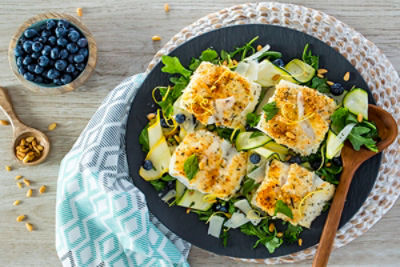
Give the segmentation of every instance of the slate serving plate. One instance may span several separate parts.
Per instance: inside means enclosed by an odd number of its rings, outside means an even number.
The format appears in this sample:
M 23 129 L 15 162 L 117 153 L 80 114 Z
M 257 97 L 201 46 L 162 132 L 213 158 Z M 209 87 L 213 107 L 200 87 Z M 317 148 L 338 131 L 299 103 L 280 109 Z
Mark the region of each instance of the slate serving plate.
M 238 230 L 231 230 L 227 247 L 223 246 L 221 242 L 213 237 L 207 235 L 208 226 L 197 219 L 197 215 L 193 213 L 186 214 L 186 209 L 176 206 L 170 207 L 162 201 L 153 187 L 139 176 L 138 172 L 145 156 L 138 141 L 141 130 L 147 123 L 146 114 L 155 111 L 157 107 L 152 100 L 151 93 L 153 88 L 160 85 L 167 85 L 169 76 L 161 71 L 162 63 L 158 63 L 148 75 L 139 90 L 132 104 L 127 124 L 126 145 L 126 150 L 128 158 L 129 171 L 135 185 L 145 194 L 150 211 L 169 229 L 185 240 L 201 248 L 217 254 L 240 258 L 259 259 L 282 256 L 308 248 L 318 243 L 327 214 L 326 211 L 314 221 L 310 229 L 302 233 L 303 244 L 300 248 L 297 244 L 284 244 L 273 254 L 269 254 L 265 247 L 252 248 L 256 238 L 244 235 Z M 328 76 L 329 80 L 343 83 L 348 90 L 353 86 L 368 89 L 367 85 L 360 75 L 345 58 L 323 42 L 302 32 L 278 26 L 259 24 L 251 24 L 226 27 L 206 33 L 190 40 L 173 50 L 169 55 L 178 57 L 184 66 L 188 66 L 192 57 L 198 57 L 202 51 L 210 47 L 219 51 L 223 49 L 229 51 L 244 44 L 256 36 L 260 36 L 255 45 L 270 44 L 271 50 L 280 51 L 283 55 L 283 60 L 287 62 L 294 58 L 300 58 L 305 44 L 309 43 L 314 54 L 320 55 L 320 66 L 329 70 Z M 356 173 L 350 188 L 339 227 L 348 222 L 361 206 L 368 196 L 377 177 L 382 155 L 378 154 L 363 164 Z M 351 84 L 343 82 L 343 74 L 348 71 L 352 74 Z M 369 102 L 375 104 L 369 91 Z

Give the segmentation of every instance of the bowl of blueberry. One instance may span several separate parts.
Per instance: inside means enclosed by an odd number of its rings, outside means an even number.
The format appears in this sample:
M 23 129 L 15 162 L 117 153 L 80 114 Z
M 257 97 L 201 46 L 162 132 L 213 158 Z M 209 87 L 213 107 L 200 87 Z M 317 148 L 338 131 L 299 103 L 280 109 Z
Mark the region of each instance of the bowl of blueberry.
M 93 71 L 96 65 L 97 55 L 97 49 L 95 41 L 88 29 L 77 19 L 70 15 L 51 12 L 38 15 L 28 20 L 20 27 L 11 40 L 8 54 L 10 65 L 15 75 L 25 87 L 35 92 L 47 94 L 56 94 L 71 91 L 84 83 L 89 77 Z

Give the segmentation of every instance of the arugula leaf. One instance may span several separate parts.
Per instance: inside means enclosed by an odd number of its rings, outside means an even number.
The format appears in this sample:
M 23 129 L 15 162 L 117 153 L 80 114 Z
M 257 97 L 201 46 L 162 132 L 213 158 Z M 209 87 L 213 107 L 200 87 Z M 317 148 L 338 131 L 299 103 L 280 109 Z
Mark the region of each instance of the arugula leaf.
M 234 138 L 232 139 L 233 141 L 231 142 L 230 138 L 234 130 L 229 128 L 218 127 L 217 126 L 215 130 L 220 137 L 225 139 L 232 143 L 235 139 L 239 131 L 237 131 Z
M 260 119 L 261 116 L 257 114 L 251 112 L 246 115 L 246 120 L 247 124 L 251 127 L 255 127 L 258 123 Z
M 346 125 L 352 123 L 358 124 L 358 122 L 356 116 L 350 113 L 349 113 L 347 117 L 346 118 L 345 123 Z
M 255 190 L 260 186 L 260 184 L 255 182 L 256 181 L 252 179 L 245 176 L 242 187 L 241 186 L 241 190 L 242 196 L 243 194 L 250 203 L 251 201 L 251 193 Z
M 235 51 L 231 52 L 229 55 L 230 58 L 232 58 L 236 55 L 241 53 L 240 61 L 241 60 L 243 60 L 247 55 L 250 50 L 252 55 L 255 51 L 255 48 L 251 45 L 260 37 L 258 36 L 257 36 L 255 37 L 243 46 L 241 47 L 237 47 Z
M 362 145 L 369 146 L 373 148 L 373 152 L 374 151 L 376 146 L 375 147 L 376 143 L 372 138 L 367 138 L 360 135 L 355 134 L 352 132 L 351 132 L 348 137 L 349 141 L 352 143 L 354 150 L 359 151 Z
M 192 71 L 188 70 L 184 67 L 183 67 L 178 58 L 179 57 L 173 57 L 164 55 L 161 57 L 162 63 L 163 61 L 164 67 L 160 70 L 163 72 L 165 72 L 171 74 L 180 74 L 184 76 L 185 78 L 189 78 L 192 73 Z
M 278 112 L 279 110 L 277 106 L 276 107 L 276 102 L 270 102 L 263 106 L 263 110 L 265 113 L 266 117 L 266 121 L 268 121 L 272 119 Z
M 258 60 L 260 60 L 266 57 L 271 61 L 273 61 L 274 60 L 282 57 L 282 54 L 280 52 L 274 51 L 267 51 L 263 53 L 258 57 Z
M 302 60 L 306 63 L 310 65 L 316 70 L 320 69 L 319 68 L 319 56 L 316 56 L 312 55 L 311 49 L 309 49 L 309 44 L 307 43 L 304 48 L 302 56 Z
M 149 144 L 148 129 L 148 125 L 146 125 L 141 132 L 139 138 L 139 142 L 142 146 L 142 151 L 144 152 L 148 152 L 149 150 Z
M 322 212 L 323 212 L 327 211 L 330 207 L 331 203 L 329 202 L 325 204 L 322 210 Z
M 222 49 L 220 53 L 221 61 L 223 61 L 230 58 L 229 53 L 227 51 L 223 50 Z
M 199 58 L 202 61 L 206 61 L 211 62 L 216 59 L 218 58 L 218 54 L 215 50 L 211 49 L 207 49 L 205 50 L 204 50 Z
M 213 209 L 209 209 L 206 211 L 196 210 L 192 210 L 192 212 L 196 213 L 200 217 L 198 217 L 200 221 L 208 221 L 208 220 L 212 215 L 214 212 L 214 210 Z
M 277 232 L 276 229 L 273 233 L 269 232 L 268 227 L 268 221 L 269 220 L 265 219 L 260 222 L 258 226 L 255 226 L 249 222 L 245 224 L 240 227 L 241 232 L 247 235 L 254 236 L 255 236 L 259 239 L 255 242 L 253 248 L 255 248 L 260 244 L 262 244 L 268 249 L 269 253 L 274 253 L 277 247 L 278 248 L 283 243 L 282 239 L 276 236 Z
M 267 242 L 266 240 L 265 245 L 268 250 L 271 254 L 275 252 L 276 248 L 278 248 L 282 245 L 283 241 L 282 239 L 275 236 L 272 237 L 267 239 Z
M 165 175 L 161 177 L 161 180 L 168 182 L 176 180 L 176 178 L 171 176 L 172 175 L 166 174 Z
M 353 128 L 351 132 L 356 135 L 363 135 L 371 131 L 371 129 L 366 127 L 360 126 L 357 126 L 353 127 Z
M 153 180 L 149 182 L 152 184 L 152 185 L 158 192 L 163 190 L 167 185 L 167 183 L 166 182 L 161 180 L 162 179 L 157 179 L 159 180 Z
M 349 112 L 347 109 L 347 108 L 342 107 L 338 109 L 331 115 L 331 123 L 332 121 L 331 127 L 333 131 L 337 134 L 345 127 L 346 123 L 346 117 L 348 116 Z
M 289 243 L 293 243 L 297 241 L 301 232 L 303 231 L 303 228 L 300 226 L 295 226 L 289 223 L 287 228 L 284 233 L 284 235 L 283 237 L 285 241 Z
M 184 171 L 186 175 L 189 180 L 193 179 L 199 169 L 199 164 L 197 155 L 193 154 L 185 160 L 184 165 Z
M 223 246 L 226 247 L 228 242 L 229 234 L 228 235 L 228 230 L 223 229 L 221 233 L 221 237 L 220 237 L 222 240 Z
M 189 68 L 191 71 L 195 71 L 201 63 L 202 62 L 198 59 L 194 58 L 193 57 L 189 66 Z
M 275 216 L 276 216 L 278 212 L 283 214 L 287 216 L 292 219 L 293 219 L 293 214 L 291 210 L 282 200 L 278 200 L 275 205 L 274 217 Z
M 329 93 L 330 91 L 330 89 L 326 82 L 327 82 L 327 79 L 325 78 L 320 78 L 316 76 L 312 78 L 311 85 L 310 87 L 313 88 L 322 93 Z

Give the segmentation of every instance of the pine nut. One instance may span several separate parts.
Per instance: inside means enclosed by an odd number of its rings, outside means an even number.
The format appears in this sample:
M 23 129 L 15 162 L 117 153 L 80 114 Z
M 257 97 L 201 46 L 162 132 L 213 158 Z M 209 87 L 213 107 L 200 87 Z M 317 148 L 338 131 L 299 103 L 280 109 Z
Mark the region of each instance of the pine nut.
M 323 75 L 318 73 L 317 76 L 318 77 L 322 79 L 325 77 Z
M 327 81 L 326 83 L 330 86 L 332 86 L 334 83 L 331 81 Z
M 52 123 L 48 126 L 48 129 L 49 131 L 53 131 L 57 126 L 57 124 L 56 123 Z
M 154 113 L 150 113 L 147 115 L 147 119 L 149 120 L 153 120 L 151 119 L 155 118 L 156 114 Z
M 279 238 L 283 236 L 283 233 L 282 232 L 278 232 L 277 234 L 277 238 L 278 236 Z
M 288 138 L 293 139 L 295 139 L 296 136 L 291 132 L 286 132 L 285 134 Z
M 169 12 L 170 8 L 169 9 L 169 5 L 170 4 L 166 3 L 165 2 L 164 7 L 165 12 Z
M 258 50 L 256 51 L 260 51 L 262 48 L 261 44 L 260 46 L 259 44 L 256 49 Z
M 81 17 L 83 15 L 82 8 L 77 8 L 76 13 L 77 11 L 77 15 Z
M 301 246 L 302 246 L 303 241 L 300 237 L 298 240 L 298 245 Z
M 268 230 L 271 232 L 273 232 L 275 230 L 275 226 L 274 223 L 270 223 L 269 226 Z
M 26 196 L 27 197 L 31 197 L 33 192 L 31 188 L 27 191 Z
M 273 81 L 277 81 L 281 76 L 280 74 L 275 74 L 272 78 Z
M 161 37 L 156 35 L 152 37 L 152 41 L 160 41 L 161 39 Z
M 0 124 L 4 126 L 10 125 L 10 122 L 6 120 L 0 120 Z
M 324 74 L 328 72 L 328 70 L 324 69 L 320 68 L 322 69 L 318 69 L 317 73 L 320 74 Z
M 26 216 L 25 215 L 21 215 L 17 217 L 16 220 L 18 222 L 20 222 L 26 219 Z
M 13 204 L 13 206 L 18 206 L 20 204 L 20 200 L 15 200 Z
M 24 182 L 26 186 L 30 186 L 31 184 L 30 180 L 24 178 L 23 181 Z
M 357 121 L 361 123 L 363 120 L 363 116 L 360 112 L 357 116 Z
M 235 65 L 239 64 L 238 63 L 237 60 L 233 59 L 232 63 Z
M 39 189 L 39 193 L 42 194 L 45 192 L 46 192 L 47 188 L 45 185 L 42 185 Z
M 23 186 L 21 182 L 18 182 L 16 183 L 17 185 L 20 189 L 24 187 Z
M 39 151 L 43 151 L 44 150 L 43 146 L 39 145 L 37 147 Z
M 12 170 L 11 166 L 7 165 L 6 164 L 5 169 L 6 171 L 10 172 Z
M 33 225 L 29 223 L 25 223 L 26 229 L 31 232 L 33 231 Z
M 24 140 L 26 140 L 26 142 L 30 143 L 36 138 L 31 136 L 29 137 L 28 137 Z
M 326 165 L 326 167 L 331 167 L 331 163 L 329 162 L 327 162 Z
M 343 80 L 345 81 L 349 81 L 350 75 L 349 71 L 348 73 L 347 71 L 344 75 Z
M 15 180 L 18 180 L 22 178 L 22 176 L 21 175 L 17 175 L 15 178 Z

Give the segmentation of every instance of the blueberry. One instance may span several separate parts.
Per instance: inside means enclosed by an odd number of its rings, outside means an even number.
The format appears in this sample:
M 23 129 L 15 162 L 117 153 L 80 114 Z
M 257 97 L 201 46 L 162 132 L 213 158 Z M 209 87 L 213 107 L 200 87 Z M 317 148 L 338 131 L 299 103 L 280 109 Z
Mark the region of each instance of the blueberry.
M 145 160 L 143 164 L 143 168 L 146 170 L 150 170 L 153 169 L 153 163 L 149 160 Z
M 25 74 L 27 70 L 22 66 L 18 69 L 18 70 L 21 75 Z
M 88 42 L 86 38 L 80 38 L 77 42 L 77 44 L 78 46 L 84 48 L 82 47 L 86 47 L 88 44 Z
M 41 36 L 44 37 L 48 38 L 51 34 L 51 32 L 47 30 L 43 30 L 41 33 Z
M 57 24 L 58 27 L 61 27 L 67 29 L 69 26 L 70 25 L 68 21 L 64 20 L 59 20 Z
M 35 69 L 35 65 L 33 64 L 29 64 L 27 67 L 28 71 L 33 73 Z
M 75 67 L 71 64 L 69 64 L 66 69 L 65 71 L 68 73 L 73 73 L 75 71 Z
M 165 128 L 169 128 L 169 127 L 165 119 L 163 118 L 161 118 L 160 122 L 162 127 Z M 171 123 L 168 124 L 173 125 Z
M 67 67 L 67 62 L 64 60 L 58 60 L 54 63 L 56 64 L 54 65 L 57 70 L 62 71 Z
M 42 43 L 43 44 L 45 44 L 47 41 L 47 37 L 39 37 L 38 41 Z
M 40 76 L 36 76 L 34 79 L 34 82 L 39 83 L 43 83 L 44 79 Z
M 47 73 L 47 77 L 50 79 L 55 79 L 59 77 L 60 76 L 60 72 L 59 71 L 54 69 L 50 69 Z
M 23 60 L 23 65 L 27 65 L 31 63 L 32 63 L 33 60 L 32 59 L 30 56 L 26 56 Z
M 196 115 L 192 115 L 193 124 L 196 124 L 197 120 L 195 116 Z
M 40 52 L 35 52 L 31 54 L 31 56 L 33 59 L 37 59 L 41 56 Z
M 64 27 L 57 27 L 55 31 L 56 36 L 59 38 L 66 35 L 67 31 Z
M 42 50 L 41 52 L 43 56 L 49 56 L 52 48 L 50 47 L 52 46 L 46 45 L 45 45 Z
M 59 50 L 56 46 L 55 48 L 52 48 L 50 53 L 50 57 L 53 59 L 58 59 L 59 57 Z
M 338 83 L 335 83 L 331 86 L 330 91 L 333 95 L 337 96 L 341 95 L 344 91 L 345 90 L 342 84 Z
M 280 59 L 277 59 L 272 62 L 273 64 L 282 68 L 283 68 L 285 64 L 283 60 L 279 58 Z
M 51 19 L 49 20 L 47 20 L 47 22 L 46 29 L 49 30 L 54 29 L 52 28 L 56 27 L 56 21 Z
M 31 40 L 34 42 L 38 41 L 40 37 L 38 36 L 35 37 Z
M 29 81 L 33 81 L 34 79 L 34 75 L 29 72 L 25 72 L 23 75 L 25 79 Z
M 79 55 L 75 55 L 74 58 L 74 62 L 79 63 L 83 62 L 85 58 L 84 57 L 83 55 L 77 54 Z
M 68 36 L 69 40 L 73 42 L 77 42 L 80 36 L 80 35 L 77 31 L 73 30 L 71 30 L 68 34 Z
M 61 59 L 67 59 L 69 55 L 68 51 L 66 49 L 62 49 L 60 52 L 59 57 Z
M 180 113 L 181 114 L 177 114 L 175 117 L 176 122 L 180 124 L 184 122 L 186 118 L 186 117 L 185 115 Z
M 321 159 L 317 159 L 317 160 L 311 162 L 311 167 L 315 170 L 316 170 L 320 167 L 321 163 Z
M 250 155 L 250 162 L 254 164 L 258 164 L 260 162 L 261 158 L 259 154 L 255 153 L 254 153 Z
M 71 43 L 67 44 L 67 50 L 71 53 L 73 54 L 77 52 L 79 48 L 75 43 Z
M 40 52 L 43 48 L 43 44 L 41 42 L 37 41 L 33 43 L 32 46 L 32 50 L 35 52 Z
M 57 38 L 54 36 L 50 36 L 48 39 L 48 43 L 53 46 L 56 45 L 57 41 Z
M 24 51 L 21 45 L 17 45 L 14 50 L 15 57 L 16 56 L 18 57 L 23 56 L 24 52 Z
M 49 63 L 49 58 L 46 56 L 41 56 L 40 58 L 39 56 L 38 62 L 39 66 L 44 67 L 48 65 Z
M 80 54 L 84 56 L 86 58 L 88 56 L 88 52 L 89 53 L 87 48 L 81 48 L 80 50 L 79 48 L 78 54 Z
M 23 62 L 23 58 L 20 56 L 16 58 L 16 64 L 19 68 L 22 64 L 23 66 L 22 60 Z
M 297 155 L 293 156 L 292 155 L 288 161 L 289 163 L 293 163 L 300 164 L 302 163 L 301 157 Z
M 74 63 L 74 57 L 75 55 L 70 54 L 68 57 L 68 62 L 70 63 Z
M 68 41 L 68 40 L 63 37 L 60 37 L 57 41 L 57 45 L 63 47 L 65 47 L 67 45 Z
M 62 83 L 60 79 L 59 78 L 55 78 L 55 80 L 54 78 L 52 82 L 57 85 L 62 85 Z
M 76 70 L 72 73 L 72 77 L 75 78 L 79 76 L 80 74 L 81 73 L 77 70 Z
M 24 42 L 23 45 L 23 50 L 28 53 L 31 53 L 32 51 L 32 46 L 33 42 L 28 40 Z
M 228 212 L 228 211 L 227 207 L 222 205 L 219 203 L 215 205 L 215 210 L 217 211 L 226 212 L 224 213 Z
M 75 63 L 75 68 L 79 71 L 83 71 L 84 70 L 86 65 L 83 63 L 77 63 L 76 65 Z
M 67 84 L 71 82 L 72 80 L 72 79 L 71 75 L 67 74 L 65 74 L 61 77 L 61 81 L 63 84 Z
M 34 29 L 27 29 L 26 31 L 25 29 L 24 36 L 27 38 L 32 38 L 38 35 L 38 32 Z
M 332 159 L 332 163 L 337 166 L 342 166 L 342 162 L 341 157 L 336 157 Z
M 34 72 L 37 74 L 41 74 L 43 72 L 44 68 L 42 66 L 36 65 L 35 64 Z

